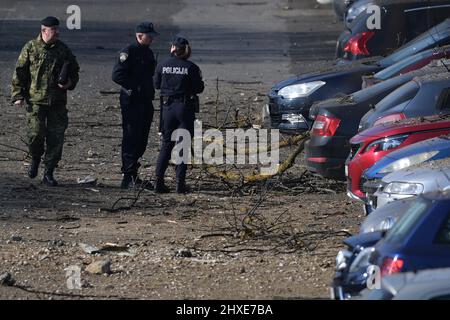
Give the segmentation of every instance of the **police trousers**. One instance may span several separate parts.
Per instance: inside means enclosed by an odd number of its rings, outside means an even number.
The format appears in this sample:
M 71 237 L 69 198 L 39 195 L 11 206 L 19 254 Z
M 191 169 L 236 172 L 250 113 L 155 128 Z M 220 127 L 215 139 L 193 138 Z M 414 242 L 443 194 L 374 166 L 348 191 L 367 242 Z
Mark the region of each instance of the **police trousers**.
M 146 151 L 151 124 L 153 117 L 154 109 L 151 100 L 141 101 L 132 97 L 126 97 L 121 94 L 120 100 L 121 104 L 122 122 L 123 135 L 122 140 L 122 173 L 127 174 L 136 175 L 140 165 L 138 161 Z
M 191 134 L 191 140 L 193 139 L 195 115 L 193 108 L 180 101 L 175 101 L 167 106 L 162 106 L 161 109 L 163 113 L 162 116 L 163 121 L 162 144 L 156 167 L 156 176 L 162 178 L 164 176 L 170 160 L 172 151 L 175 145 L 175 141 L 172 141 L 172 135 L 175 130 L 180 129 L 185 129 Z M 177 181 L 184 181 L 187 169 L 187 165 L 185 162 L 176 165 L 176 175 Z M 179 144 L 181 141 L 177 141 Z
M 55 168 L 60 160 L 61 160 L 63 148 L 65 131 L 68 126 L 68 112 L 65 104 L 60 104 L 58 105 L 47 106 L 41 105 L 28 105 L 26 109 L 27 111 L 26 115 L 28 132 L 27 131 L 29 152 L 31 157 L 35 159 L 41 159 L 45 151 L 44 163 L 46 168 L 51 169 Z

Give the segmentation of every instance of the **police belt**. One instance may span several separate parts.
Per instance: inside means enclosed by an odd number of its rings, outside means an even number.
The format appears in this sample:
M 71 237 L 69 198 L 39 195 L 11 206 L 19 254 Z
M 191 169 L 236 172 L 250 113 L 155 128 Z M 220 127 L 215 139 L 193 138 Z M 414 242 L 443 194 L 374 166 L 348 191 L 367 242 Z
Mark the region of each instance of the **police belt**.
M 181 102 L 186 103 L 188 99 L 189 98 L 185 95 L 181 94 L 180 95 L 162 96 L 161 95 L 161 100 L 162 104 L 166 106 L 169 105 L 174 102 Z

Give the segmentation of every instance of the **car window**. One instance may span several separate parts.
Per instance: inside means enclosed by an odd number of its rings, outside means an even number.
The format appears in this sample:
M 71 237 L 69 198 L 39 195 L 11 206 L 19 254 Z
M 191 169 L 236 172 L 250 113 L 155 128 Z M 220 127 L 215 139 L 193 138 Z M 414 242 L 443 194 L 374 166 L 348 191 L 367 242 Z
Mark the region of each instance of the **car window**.
M 413 201 L 411 205 L 397 222 L 392 229 L 388 231 L 384 241 L 387 243 L 399 243 L 403 242 L 406 236 L 410 234 L 412 230 L 427 211 L 432 202 L 419 197 L 417 200 Z
M 440 244 L 450 244 L 450 214 L 448 214 L 448 215 L 444 221 L 436 237 L 435 242 L 435 243 Z
M 431 56 L 432 56 L 434 49 L 430 49 L 424 51 L 408 57 L 381 71 L 375 74 L 374 77 L 381 80 L 385 80 L 397 75 L 403 70 L 408 67 Z
M 376 106 L 377 110 L 386 110 L 390 109 L 395 106 L 405 102 L 414 98 L 419 90 L 419 85 L 414 81 L 410 81 L 395 90 L 380 101 Z
M 444 93 L 440 104 L 440 109 L 443 110 L 450 110 L 450 88 L 446 88 Z

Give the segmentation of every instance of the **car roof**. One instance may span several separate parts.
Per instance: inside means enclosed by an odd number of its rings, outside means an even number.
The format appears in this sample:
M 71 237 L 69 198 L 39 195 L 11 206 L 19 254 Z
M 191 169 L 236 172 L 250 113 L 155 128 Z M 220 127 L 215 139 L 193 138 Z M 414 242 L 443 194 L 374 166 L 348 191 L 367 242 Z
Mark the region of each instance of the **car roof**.
M 430 73 L 420 76 L 414 77 L 416 78 L 412 79 L 420 84 L 432 83 L 433 82 L 446 81 L 450 80 L 450 73 L 448 70 L 447 72 L 437 73 Z

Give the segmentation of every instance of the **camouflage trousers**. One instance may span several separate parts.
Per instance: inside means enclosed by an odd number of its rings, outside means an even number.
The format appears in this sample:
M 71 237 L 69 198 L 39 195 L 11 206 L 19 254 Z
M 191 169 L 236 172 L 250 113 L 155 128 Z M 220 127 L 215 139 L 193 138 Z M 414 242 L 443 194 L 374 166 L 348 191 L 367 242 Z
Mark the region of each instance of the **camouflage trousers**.
M 27 115 L 26 113 L 28 132 L 27 131 L 29 152 L 31 157 L 41 159 L 45 151 L 44 161 L 45 167 L 51 169 L 56 167 L 62 155 L 64 140 L 64 134 L 68 124 L 68 113 L 65 105 L 54 105 L 50 106 L 38 105 L 33 105 L 31 106 L 27 106 Z

